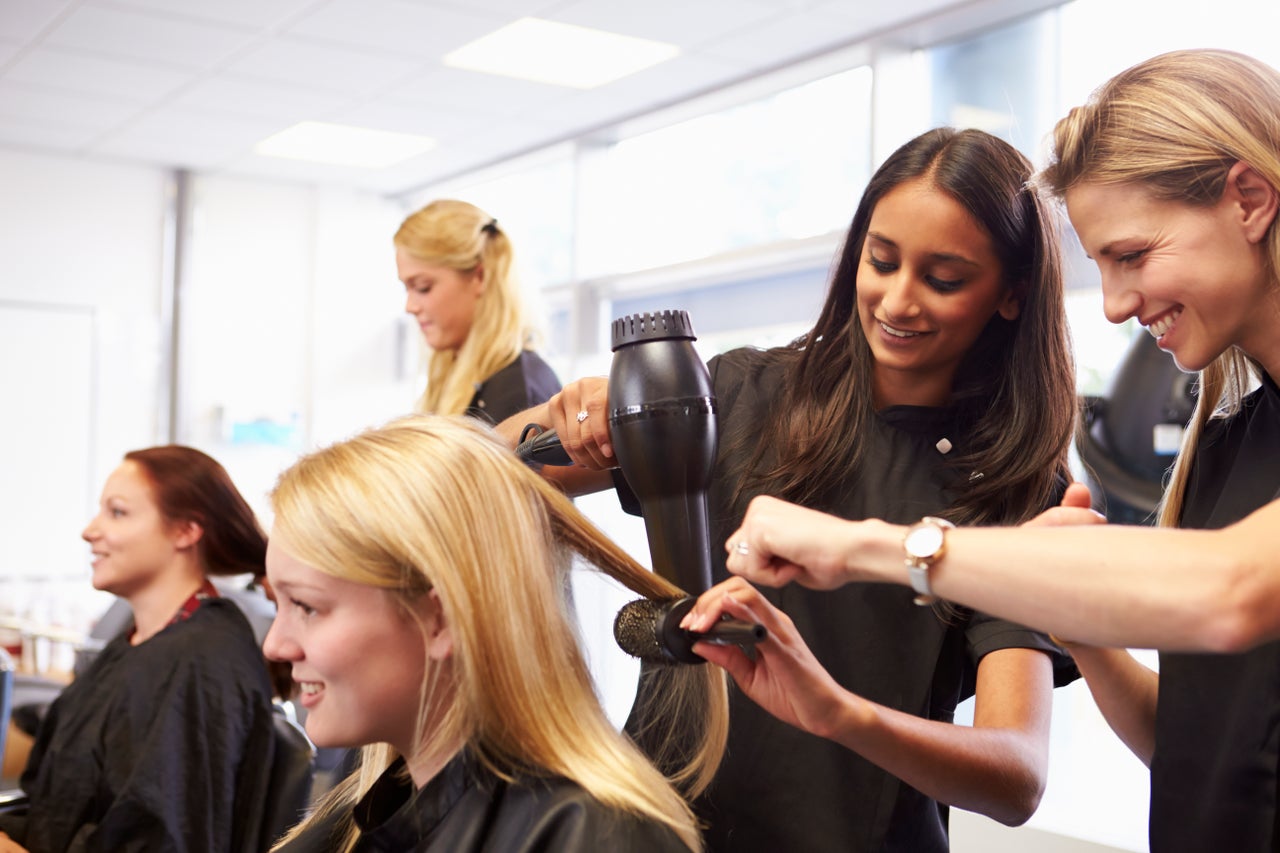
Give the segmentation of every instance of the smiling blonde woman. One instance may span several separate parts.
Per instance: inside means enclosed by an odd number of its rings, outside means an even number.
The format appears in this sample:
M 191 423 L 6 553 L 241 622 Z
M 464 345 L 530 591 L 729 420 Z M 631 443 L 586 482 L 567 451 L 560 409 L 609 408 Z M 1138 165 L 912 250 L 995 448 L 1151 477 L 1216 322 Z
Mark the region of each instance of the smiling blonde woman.
M 571 561 L 578 557 L 646 597 L 673 598 L 680 592 L 636 563 L 587 522 L 564 495 L 522 464 L 488 430 L 470 419 L 423 416 L 398 421 L 312 454 L 284 473 L 273 495 L 276 518 L 266 564 L 281 609 L 265 643 L 268 656 L 290 662 L 308 712 L 307 731 L 320 746 L 365 746 L 361 768 L 275 849 L 289 852 L 377 850 L 628 851 L 701 850 L 700 834 L 684 797 L 604 715 L 575 636 L 566 596 Z M 702 789 L 718 764 L 727 725 L 724 677 L 711 667 L 679 667 L 661 674 L 665 709 L 655 725 L 684 713 L 705 723 L 697 738 L 672 738 L 673 783 L 691 794 Z

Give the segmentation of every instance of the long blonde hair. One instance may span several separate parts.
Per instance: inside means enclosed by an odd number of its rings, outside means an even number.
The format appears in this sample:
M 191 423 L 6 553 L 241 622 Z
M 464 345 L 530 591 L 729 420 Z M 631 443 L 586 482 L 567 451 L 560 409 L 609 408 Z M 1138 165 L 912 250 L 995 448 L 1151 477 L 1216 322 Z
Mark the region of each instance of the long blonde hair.
M 1038 178 L 1060 198 L 1077 183 L 1135 184 L 1158 199 L 1208 207 L 1220 199 L 1231 167 L 1240 160 L 1252 166 L 1271 186 L 1280 189 L 1280 71 L 1243 54 L 1219 50 L 1183 50 L 1159 55 L 1121 72 L 1094 92 L 1086 104 L 1075 108 L 1054 127 L 1052 160 Z M 1200 372 L 1199 395 L 1159 511 L 1159 524 L 1176 527 L 1180 520 L 1193 456 L 1206 424 L 1214 416 L 1237 411 L 1246 392 L 1263 372 L 1259 362 L 1232 346 Z M 1273 223 L 1265 240 L 1265 255 L 1273 286 L 1280 286 L 1280 231 Z
M 579 513 L 568 498 L 520 462 L 485 426 L 463 417 L 415 416 L 402 419 L 308 455 L 282 474 L 273 494 L 276 532 L 298 550 L 294 556 L 327 574 L 388 590 L 405 608 L 425 591 L 434 589 L 453 638 L 449 705 L 430 717 L 436 722 L 420 745 L 464 743 L 478 760 L 504 779 L 529 772 L 568 777 L 603 804 L 668 825 L 695 851 L 702 847 L 694 815 L 672 781 L 691 797 L 707 786 L 722 756 L 727 730 L 727 695 L 724 674 L 712 666 L 667 667 L 660 693 L 668 697 L 661 717 L 670 723 L 671 754 L 655 756 L 658 766 L 667 766 L 693 731 L 694 749 L 670 782 L 606 717 L 594 692 L 591 677 L 577 641 L 565 593 L 574 554 L 645 597 L 664 599 L 682 595 L 678 589 L 634 561 Z M 354 804 L 398 756 L 389 745 L 366 746 L 359 771 L 335 789 L 310 820 Z M 430 665 L 424 676 L 420 719 L 426 721 L 440 672 Z M 354 846 L 358 832 L 348 818 L 346 851 Z
M 429 356 L 426 388 L 416 407 L 419 412 L 440 414 L 463 414 L 479 384 L 516 359 L 532 335 L 526 325 L 517 281 L 514 276 L 512 243 L 493 217 L 479 208 L 462 200 L 436 200 L 406 218 L 393 238 L 394 245 L 420 261 L 466 273 L 481 268 L 483 292 L 477 304 L 472 326 L 459 349 L 432 351 Z

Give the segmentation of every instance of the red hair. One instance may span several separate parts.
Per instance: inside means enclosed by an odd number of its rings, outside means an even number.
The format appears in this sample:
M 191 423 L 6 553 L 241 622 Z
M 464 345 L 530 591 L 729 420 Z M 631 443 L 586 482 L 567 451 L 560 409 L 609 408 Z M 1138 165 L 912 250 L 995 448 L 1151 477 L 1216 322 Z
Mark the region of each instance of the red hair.
M 167 524 L 190 522 L 199 524 L 203 532 L 197 547 L 203 572 L 210 575 L 252 574 L 257 578 L 265 573 L 266 537 L 250 507 L 219 463 L 201 451 L 181 445 L 166 445 L 128 452 L 124 458 L 139 465 L 150 484 L 157 507 Z

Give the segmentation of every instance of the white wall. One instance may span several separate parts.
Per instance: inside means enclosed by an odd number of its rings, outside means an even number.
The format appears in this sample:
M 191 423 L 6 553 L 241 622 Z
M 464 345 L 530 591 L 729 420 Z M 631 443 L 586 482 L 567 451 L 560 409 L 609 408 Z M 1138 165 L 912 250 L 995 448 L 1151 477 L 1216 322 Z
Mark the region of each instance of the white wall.
M 0 330 L 0 397 L 5 404 L 0 450 L 0 613 L 22 613 L 38 598 L 38 615 L 84 628 L 106 601 L 89 588 L 85 545 L 78 539 L 106 477 L 126 451 L 160 442 L 167 362 L 162 310 L 166 219 L 172 178 L 166 171 L 0 149 Z M 391 237 L 404 213 L 397 204 L 370 194 L 204 176 L 191 181 L 192 211 L 178 341 L 179 391 L 176 441 L 200 447 L 223 463 L 268 527 L 267 493 L 278 472 L 301 452 L 411 409 L 418 361 L 417 332 L 401 322 L 403 293 L 395 274 Z
M 0 610 L 18 608 L 35 592 L 37 579 L 66 579 L 68 592 L 87 588 L 87 552 L 78 535 L 96 503 L 99 486 L 126 450 L 155 443 L 161 363 L 159 313 L 166 175 L 157 169 L 99 164 L 0 149 L 0 301 L 10 322 L 22 326 L 29 337 L 20 347 L 10 337 L 0 365 L 0 399 L 4 400 L 6 426 L 0 446 L 0 484 L 6 500 L 0 515 L 0 582 Z
M 266 525 L 270 518 L 267 495 L 278 473 L 302 452 L 411 410 L 417 359 L 416 327 L 412 337 L 404 337 L 402 288 L 396 277 L 391 238 L 403 215 L 398 206 L 380 197 L 353 192 L 204 176 L 194 181 L 191 256 L 182 317 L 180 367 L 182 387 L 178 440 L 204 449 L 224 464 Z

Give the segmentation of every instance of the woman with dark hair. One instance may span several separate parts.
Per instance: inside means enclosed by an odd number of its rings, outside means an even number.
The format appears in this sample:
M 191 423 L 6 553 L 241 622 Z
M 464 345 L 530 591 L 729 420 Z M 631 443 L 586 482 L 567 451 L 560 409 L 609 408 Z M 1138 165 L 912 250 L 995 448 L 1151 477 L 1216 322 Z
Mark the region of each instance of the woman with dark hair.
M 931 515 L 929 525 L 1019 523 L 1056 503 L 1068 478 L 1067 453 L 1075 416 L 1073 369 L 1065 321 L 1056 226 L 1027 185 L 1032 165 L 1008 144 L 982 131 L 936 129 L 905 143 L 875 173 L 856 211 L 824 307 L 813 329 L 790 345 L 765 351 L 742 348 L 717 357 L 710 364 L 722 436 L 709 499 L 713 543 L 723 542 L 755 495 L 775 495 L 846 518 L 886 517 L 907 523 Z M 726 760 L 700 806 L 710 849 L 724 851 L 947 850 L 947 804 L 979 812 L 1008 824 L 1022 823 L 1036 810 L 1046 780 L 1051 689 L 1075 673 L 1049 639 L 1016 625 L 931 600 L 900 589 L 862 585 L 821 593 L 795 587 L 756 592 L 757 615 L 772 628 L 758 657 L 780 671 L 821 679 L 849 712 L 836 720 L 795 715 L 757 682 L 737 677 Z M 530 420 L 554 427 L 579 467 L 542 470 L 575 494 L 612 482 L 606 381 L 585 380 L 502 426 L 509 438 Z M 952 725 L 955 706 L 975 694 L 974 726 Z M 712 549 L 715 579 L 727 578 L 722 550 Z M 716 660 L 725 665 L 742 653 L 729 647 Z M 741 589 L 735 586 L 706 593 L 703 602 Z
M 1280 567 L 1275 557 L 1280 531 L 1280 160 L 1280 69 L 1234 51 L 1180 50 L 1150 58 L 1116 75 L 1055 125 L 1051 158 L 1038 182 L 1064 203 L 1082 245 L 1099 268 L 1105 313 L 1113 323 L 1138 321 L 1185 372 L 1198 372 L 1198 400 L 1166 488 L 1156 528 L 1097 524 L 1086 489 L 1074 485 L 1065 506 L 1046 518 L 1057 530 L 952 530 L 933 578 L 941 595 L 1046 628 L 1065 638 L 1104 716 L 1120 738 L 1151 771 L 1150 848 L 1157 851 L 1276 850 L 1280 834 Z M 760 500 L 731 538 L 747 546 L 728 565 L 754 582 L 830 588 L 854 581 L 906 583 L 903 562 L 894 555 L 901 528 L 871 520 L 853 524 L 778 501 Z M 1160 648 L 1158 674 L 1128 655 L 1126 647 Z
M 272 745 L 271 690 L 262 653 L 240 608 L 219 596 L 209 576 L 265 573 L 266 540 L 249 507 L 221 465 L 200 451 L 179 445 L 130 452 L 105 483 L 98 512 L 81 535 L 92 546 L 93 584 L 130 602 L 133 623 L 100 653 L 88 671 L 72 682 L 52 705 L 40 729 L 21 783 L 31 802 L 26 815 L 0 817 L 0 850 L 4 853 L 58 851 L 247 851 L 259 848 Z

